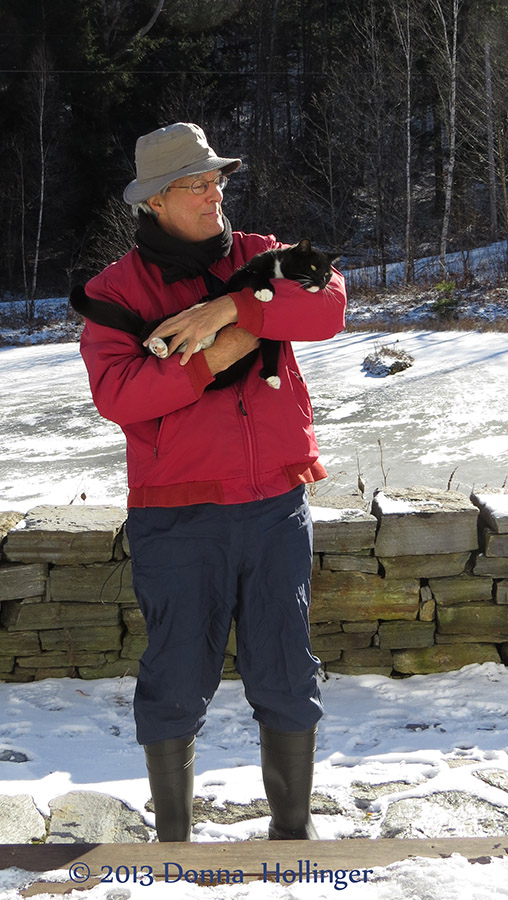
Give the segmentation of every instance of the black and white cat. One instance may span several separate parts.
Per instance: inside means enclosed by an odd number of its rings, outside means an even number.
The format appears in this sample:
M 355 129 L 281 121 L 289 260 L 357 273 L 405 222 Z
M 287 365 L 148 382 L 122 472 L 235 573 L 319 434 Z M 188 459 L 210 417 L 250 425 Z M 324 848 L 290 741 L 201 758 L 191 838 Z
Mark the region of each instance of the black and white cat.
M 212 302 L 220 296 L 250 287 L 257 299 L 267 303 L 273 298 L 275 291 L 271 281 L 282 277 L 297 281 L 308 291 L 315 292 L 326 287 L 331 277 L 331 265 L 338 255 L 313 248 L 309 239 L 303 239 L 299 243 L 284 249 L 268 250 L 253 257 L 250 261 L 233 273 L 229 280 L 213 296 L 209 296 L 201 302 Z M 171 317 L 167 316 L 148 322 L 130 310 L 117 304 L 99 300 L 87 296 L 82 286 L 75 286 L 70 293 L 70 304 L 76 312 L 96 323 L 121 330 L 136 336 L 143 342 L 159 324 Z M 261 338 L 260 349 L 263 364 L 259 374 L 274 389 L 280 388 L 280 379 L 277 373 L 280 342 Z M 239 380 L 252 366 L 258 356 L 258 350 L 254 350 L 225 370 L 216 374 L 214 382 L 207 386 L 206 390 L 223 388 Z M 168 345 L 163 338 L 154 338 L 149 345 L 149 351 L 162 359 L 168 357 Z M 215 334 L 203 339 L 194 352 L 211 346 L 215 339 Z M 178 349 L 182 353 L 186 345 L 182 344 Z

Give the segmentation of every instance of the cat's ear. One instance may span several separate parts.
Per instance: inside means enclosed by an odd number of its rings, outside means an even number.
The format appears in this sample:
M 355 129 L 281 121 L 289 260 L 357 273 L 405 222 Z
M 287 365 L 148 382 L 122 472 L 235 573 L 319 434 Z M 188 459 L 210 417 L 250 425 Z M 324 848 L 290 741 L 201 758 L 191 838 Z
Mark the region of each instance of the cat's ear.
M 341 258 L 341 254 L 335 251 L 328 251 L 326 255 L 331 266 L 335 261 L 337 261 Z
M 300 240 L 295 249 L 299 252 L 303 254 L 308 254 L 312 251 L 311 241 L 306 238 L 301 240 Z

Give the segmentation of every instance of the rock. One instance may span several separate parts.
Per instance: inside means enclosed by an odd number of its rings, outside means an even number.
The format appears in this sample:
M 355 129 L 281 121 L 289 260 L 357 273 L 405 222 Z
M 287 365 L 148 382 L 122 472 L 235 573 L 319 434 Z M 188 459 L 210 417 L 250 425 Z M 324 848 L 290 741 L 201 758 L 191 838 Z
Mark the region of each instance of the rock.
M 98 792 L 86 791 L 71 791 L 50 801 L 51 819 L 47 843 L 127 843 L 148 842 L 151 832 L 139 813 L 132 810 L 119 800 Z
M 46 581 L 48 573 L 48 565 L 40 564 L 30 564 L 26 565 L 6 565 L 0 566 L 0 597 L 2 601 L 35 597 L 42 597 L 46 592 Z
M 46 826 L 45 819 L 36 807 L 31 796 L 23 794 L 13 796 L 7 795 L 0 795 L 0 844 L 27 844 L 33 841 L 43 841 L 46 835 Z
M 122 626 L 96 626 L 88 624 L 82 627 L 75 626 L 62 629 L 41 630 L 39 636 L 40 643 L 43 650 L 62 650 L 65 646 L 70 652 L 81 651 L 95 651 L 120 650 L 122 646 L 121 638 L 122 634 Z
M 48 562 L 64 564 L 81 564 L 105 561 L 112 559 L 115 540 L 125 520 L 125 511 L 116 507 L 101 506 L 93 507 L 68 505 L 64 506 L 48 506 L 34 507 L 7 535 L 4 546 L 4 557 L 12 562 Z
M 376 557 L 392 557 L 460 553 L 477 549 L 478 545 L 477 527 L 478 511 L 464 494 L 454 491 L 444 491 L 423 487 L 415 487 L 407 489 L 386 488 L 382 491 L 376 491 L 371 510 L 379 522 L 375 548 Z
M 490 557 L 508 557 L 508 534 L 499 534 L 487 528 L 482 531 L 482 543 L 485 556 Z
M 375 517 L 362 508 L 336 508 L 311 506 L 311 511 L 314 529 L 314 553 L 344 554 L 365 550 L 371 550 L 374 546 L 374 541 L 377 524 Z
M 144 619 L 140 609 L 136 607 L 137 608 L 127 608 L 122 611 L 122 618 L 126 628 L 129 633 L 138 634 L 146 634 L 146 627 Z
M 311 622 L 332 621 L 359 621 L 383 619 L 415 619 L 418 612 L 419 600 L 419 582 L 415 580 L 387 580 L 374 575 L 352 572 L 329 572 L 323 571 L 312 578 L 312 603 L 310 609 Z
M 508 493 L 502 490 L 489 490 L 484 492 L 472 492 L 470 498 L 472 503 L 479 508 L 481 517 L 494 532 L 501 534 L 508 534 Z
M 19 601 L 9 601 L 2 604 L 0 617 L 3 625 L 10 631 L 22 631 L 47 629 L 64 628 L 72 626 L 103 625 L 113 626 L 120 623 L 120 611 L 116 604 L 90 604 L 77 602 L 61 603 L 53 602 L 37 604 L 25 604 Z
M 79 677 L 83 679 L 88 680 L 129 676 L 137 677 L 139 669 L 139 661 L 130 659 L 118 659 L 114 661 L 107 662 L 103 665 L 95 667 L 91 666 L 79 666 L 78 671 Z
M 366 620 L 364 621 L 355 621 L 351 622 L 345 621 L 342 624 L 342 630 L 347 633 L 351 633 L 370 632 L 374 634 L 377 630 L 378 624 L 377 620 Z
M 474 776 L 479 778 L 486 783 L 503 791 L 508 792 L 508 774 L 506 771 L 498 769 L 473 771 Z
M 24 518 L 24 513 L 13 511 L 2 511 L 0 514 L 0 562 L 3 557 L 3 543 L 6 536 L 17 524 L 20 521 Z
M 443 606 L 437 608 L 437 614 L 438 631 L 442 634 L 452 634 L 477 635 L 492 632 L 505 635 L 508 640 L 508 609 L 505 605 L 469 603 L 464 605 L 447 607 Z
M 390 650 L 382 649 L 375 647 L 368 647 L 364 649 L 348 649 L 344 651 L 341 657 L 341 662 L 346 665 L 353 667 L 367 667 L 372 666 L 375 668 L 388 667 L 391 672 L 392 666 L 392 655 Z
M 385 377 L 389 375 L 393 375 L 403 371 L 413 365 L 415 359 L 406 351 L 393 345 L 380 347 L 373 353 L 368 355 L 364 360 L 362 364 L 362 369 L 368 374 L 377 377 Z
M 502 580 L 495 583 L 495 600 L 497 604 L 508 605 L 508 580 Z
M 332 571 L 355 571 L 370 574 L 378 574 L 379 568 L 378 560 L 369 551 L 369 555 L 365 555 L 366 551 L 350 555 L 326 553 L 323 557 L 321 568 Z
M 148 639 L 146 634 L 127 634 L 124 639 L 121 653 L 121 657 L 125 657 L 129 659 L 140 659 L 142 655 L 145 651 L 148 645 Z
M 436 579 L 429 579 L 429 586 L 438 605 L 443 606 L 461 603 L 488 601 L 492 600 L 493 586 L 492 579 L 488 577 L 480 577 L 463 574 L 457 577 Z
M 437 645 L 429 648 L 393 650 L 393 662 L 395 671 L 404 674 L 428 674 L 456 670 L 471 664 L 481 664 L 485 662 L 500 662 L 500 658 L 496 648 L 493 644 L 472 643 L 463 643 L 457 644 Z
M 324 662 L 338 659 L 341 655 L 341 650 L 351 650 L 369 647 L 374 632 L 346 633 L 342 632 L 325 636 L 325 635 L 320 636 L 312 640 L 312 648 L 314 653 Z
M 478 554 L 474 565 L 473 572 L 475 576 L 485 576 L 489 575 L 493 578 L 503 578 L 508 577 L 508 558 L 498 557 L 496 558 L 484 556 L 483 554 Z
M 380 624 L 378 632 L 380 641 L 379 645 L 381 649 L 396 649 L 430 647 L 434 645 L 434 638 L 435 626 L 433 622 L 411 621 L 394 621 L 390 622 L 384 622 Z
M 77 566 L 65 565 L 56 566 L 51 569 L 49 582 L 50 596 L 53 601 L 74 602 L 109 603 L 136 604 L 132 585 L 131 563 L 129 559 L 119 562 Z
M 33 631 L 21 632 L 9 632 L 4 629 L 0 629 L 0 658 L 38 653 L 40 650 L 40 646 L 37 633 Z
M 379 557 L 379 561 L 384 569 L 386 578 L 405 578 L 409 577 L 420 578 L 443 577 L 459 575 L 463 572 L 471 554 L 468 550 L 461 553 L 437 553 L 425 555 L 386 557 Z
M 426 838 L 449 837 L 470 837 L 508 834 L 508 811 L 484 800 L 461 791 L 436 792 L 426 797 L 401 799 L 390 804 L 380 830 L 380 838 Z
M 392 666 L 381 666 L 377 667 L 370 664 L 366 666 L 353 666 L 343 663 L 341 659 L 333 662 L 326 663 L 326 672 L 351 676 L 372 675 L 380 675 L 388 677 L 392 675 Z

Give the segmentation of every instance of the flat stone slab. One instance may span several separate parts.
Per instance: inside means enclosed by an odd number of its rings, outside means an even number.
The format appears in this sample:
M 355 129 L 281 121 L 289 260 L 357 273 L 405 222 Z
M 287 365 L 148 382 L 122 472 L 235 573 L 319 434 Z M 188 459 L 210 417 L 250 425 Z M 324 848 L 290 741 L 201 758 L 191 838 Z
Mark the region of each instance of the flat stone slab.
M 508 534 L 508 493 L 501 490 L 491 490 L 483 492 L 473 492 L 470 497 L 471 501 L 480 511 L 481 518 L 486 522 L 493 531 L 502 534 Z
M 151 832 L 139 813 L 132 810 L 119 800 L 98 792 L 84 791 L 71 791 L 50 801 L 51 819 L 47 843 L 108 843 L 135 843 L 148 841 Z
M 372 511 L 379 523 L 375 547 L 376 557 L 390 557 L 460 553 L 478 548 L 477 522 L 478 510 L 463 493 L 452 491 L 445 491 L 419 486 L 405 489 L 387 488 L 376 492 L 373 500 Z
M 36 807 L 31 796 L 24 794 L 14 796 L 6 795 L 0 795 L 0 844 L 15 843 L 29 843 L 34 840 L 44 840 L 46 833 L 45 819 Z
M 314 553 L 346 554 L 351 552 L 373 549 L 377 523 L 376 518 L 363 508 L 347 507 L 343 508 L 333 507 L 310 506 L 314 529 Z
M 14 599 L 23 599 L 43 596 L 46 592 L 46 584 L 48 572 L 48 566 L 42 562 L 22 565 L 0 565 L 0 599 L 4 601 Z
M 4 545 L 4 557 L 11 562 L 48 562 L 64 564 L 80 564 L 112 560 L 115 541 L 122 527 L 126 514 L 122 508 L 106 506 L 52 506 L 46 505 L 33 508 L 7 535 Z
M 354 572 L 332 572 L 323 570 L 312 578 L 312 591 L 313 601 L 310 608 L 310 622 L 321 622 L 342 621 L 351 622 L 371 620 L 416 619 L 419 606 L 419 583 L 416 579 L 394 580 L 384 579 L 379 576 Z
M 425 555 L 421 554 L 410 556 L 380 557 L 379 561 L 383 567 L 387 578 L 405 578 L 410 577 L 417 578 L 446 577 L 462 574 L 471 555 L 469 551 L 458 553 L 436 553 Z
M 427 797 L 402 799 L 390 804 L 379 834 L 383 838 L 429 838 L 446 836 L 451 837 L 469 837 L 508 834 L 508 813 L 505 809 L 461 791 L 435 793 Z
M 477 577 L 463 574 L 456 577 L 429 579 L 429 586 L 435 599 L 440 606 L 452 605 L 470 602 L 492 601 L 493 589 L 492 577 Z
M 488 662 L 500 663 L 500 657 L 495 645 L 486 643 L 466 643 L 462 642 L 458 644 L 442 644 L 427 648 L 414 649 L 392 650 L 395 671 L 405 675 L 420 674 L 427 674 L 457 670 L 467 665 Z

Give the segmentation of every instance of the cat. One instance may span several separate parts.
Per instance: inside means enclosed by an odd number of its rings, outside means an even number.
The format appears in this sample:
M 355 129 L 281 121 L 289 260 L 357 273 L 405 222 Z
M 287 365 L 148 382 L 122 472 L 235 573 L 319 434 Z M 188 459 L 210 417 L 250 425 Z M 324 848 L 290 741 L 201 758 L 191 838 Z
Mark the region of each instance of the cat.
M 247 263 L 236 271 L 214 295 L 204 298 L 202 302 L 211 302 L 221 296 L 250 287 L 258 300 L 268 302 L 274 297 L 275 289 L 270 281 L 282 278 L 298 281 L 308 292 L 315 292 L 325 288 L 331 277 L 331 265 L 338 255 L 312 248 L 310 240 L 304 239 L 285 249 L 272 249 L 256 255 Z M 87 296 L 83 287 L 78 285 L 73 288 L 70 295 L 70 304 L 76 312 L 96 323 L 128 332 L 145 341 L 157 326 L 171 316 L 166 316 L 147 322 L 134 312 L 118 304 L 98 300 Z M 271 388 L 279 389 L 278 362 L 280 342 L 261 338 L 260 345 L 262 367 L 259 374 Z M 258 350 L 254 350 L 225 370 L 216 374 L 215 379 L 206 389 L 219 389 L 230 385 L 239 380 L 252 366 L 258 356 Z M 155 338 L 150 341 L 148 350 L 161 359 L 168 357 L 168 344 L 163 338 Z M 193 352 L 212 346 L 216 334 L 206 337 Z M 186 342 L 178 348 L 180 353 L 185 349 Z

